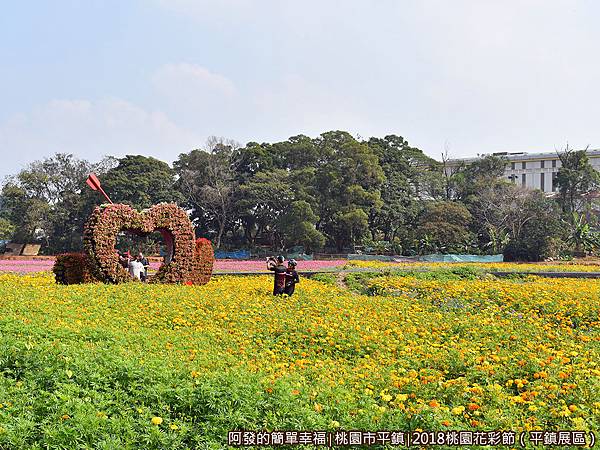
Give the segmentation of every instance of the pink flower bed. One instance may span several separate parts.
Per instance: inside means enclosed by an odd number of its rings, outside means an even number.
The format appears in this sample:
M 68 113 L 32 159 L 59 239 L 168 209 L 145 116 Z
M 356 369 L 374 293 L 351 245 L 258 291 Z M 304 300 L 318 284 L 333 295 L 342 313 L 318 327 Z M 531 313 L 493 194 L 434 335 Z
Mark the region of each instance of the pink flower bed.
M 0 260 L 0 272 L 10 272 L 25 273 L 46 271 L 50 271 L 54 264 L 54 259 L 44 259 L 42 260 Z M 213 269 L 216 272 L 243 272 L 254 271 L 261 272 L 266 271 L 266 263 L 262 260 L 216 260 Z M 345 260 L 334 260 L 330 261 L 298 261 L 297 271 L 306 271 L 333 268 L 344 265 L 347 261 Z M 151 262 L 150 267 L 155 270 L 160 266 L 160 262 Z
M 243 271 L 266 271 L 266 262 L 263 260 L 254 261 L 216 260 L 214 267 L 214 271 L 230 271 L 234 272 Z M 319 270 L 326 268 L 332 268 L 344 265 L 348 261 L 344 260 L 320 261 L 298 261 L 297 271 Z
M 266 262 L 262 260 L 215 260 L 213 271 L 218 272 L 246 272 L 251 271 L 262 272 L 266 271 Z M 332 268 L 344 265 L 348 261 L 344 260 L 333 260 L 331 261 L 298 261 L 298 265 L 297 270 L 300 271 L 318 270 L 326 268 Z M 150 265 L 152 269 L 157 269 L 161 264 L 157 262 L 152 262 Z
M 51 270 L 54 264 L 54 259 L 45 259 L 43 260 L 0 260 L 0 272 L 10 272 L 25 273 L 47 271 Z

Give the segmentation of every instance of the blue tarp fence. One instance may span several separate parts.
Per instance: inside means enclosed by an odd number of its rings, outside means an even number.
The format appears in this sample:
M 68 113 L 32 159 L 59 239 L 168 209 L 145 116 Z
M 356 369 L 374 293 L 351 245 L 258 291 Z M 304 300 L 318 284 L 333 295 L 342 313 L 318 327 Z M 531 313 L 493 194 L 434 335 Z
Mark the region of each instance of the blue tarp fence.
M 286 259 L 288 260 L 292 259 L 301 260 L 307 261 L 305 260 L 312 260 L 314 259 L 313 255 L 306 254 L 302 253 L 289 253 L 287 254 L 286 255 Z
M 493 255 L 471 255 L 449 254 L 433 254 L 414 257 L 410 257 L 383 255 L 351 254 L 347 254 L 347 260 L 378 261 L 386 262 L 403 261 L 448 262 L 475 262 L 486 263 L 503 262 L 503 254 Z M 251 256 L 250 250 L 224 251 L 219 250 L 215 252 L 215 259 L 249 259 Z M 304 260 L 314 260 L 313 255 L 301 253 L 288 253 L 285 255 L 287 260 L 291 259 Z
M 347 257 L 348 260 L 374 261 L 390 262 L 394 262 L 397 258 L 393 256 L 383 255 L 379 255 L 357 254 L 348 254 Z
M 355 254 L 348 254 L 346 259 L 351 260 L 373 261 L 392 262 L 398 261 L 403 262 L 417 261 L 434 262 L 477 262 L 484 263 L 503 262 L 503 254 L 491 255 L 471 255 L 449 254 L 434 254 L 412 257 L 399 256 L 379 255 Z
M 418 261 L 437 262 L 480 262 L 484 263 L 503 262 L 503 254 L 491 255 L 470 255 L 448 254 L 432 254 L 430 255 L 425 255 L 418 257 Z
M 226 251 L 222 251 L 218 250 L 220 251 L 215 251 L 214 255 L 216 259 L 249 259 L 250 257 L 250 253 L 248 250 Z

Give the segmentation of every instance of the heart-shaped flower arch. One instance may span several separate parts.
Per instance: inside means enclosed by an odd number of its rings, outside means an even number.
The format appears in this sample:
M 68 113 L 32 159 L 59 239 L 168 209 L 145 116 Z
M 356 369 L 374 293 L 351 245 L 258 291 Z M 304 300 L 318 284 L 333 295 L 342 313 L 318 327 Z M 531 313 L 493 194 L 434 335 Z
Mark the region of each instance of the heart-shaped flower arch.
M 210 278 L 213 259 L 212 248 L 207 240 L 195 241 L 192 225 L 186 212 L 174 204 L 158 204 L 140 213 L 123 203 L 97 206 L 84 226 L 84 247 L 94 276 L 101 281 L 116 283 L 132 280 L 129 274 L 121 265 L 115 247 L 117 234 L 122 231 L 143 235 L 156 231 L 160 232 L 167 247 L 167 255 L 164 263 L 156 274 L 150 278 L 149 282 L 205 284 Z

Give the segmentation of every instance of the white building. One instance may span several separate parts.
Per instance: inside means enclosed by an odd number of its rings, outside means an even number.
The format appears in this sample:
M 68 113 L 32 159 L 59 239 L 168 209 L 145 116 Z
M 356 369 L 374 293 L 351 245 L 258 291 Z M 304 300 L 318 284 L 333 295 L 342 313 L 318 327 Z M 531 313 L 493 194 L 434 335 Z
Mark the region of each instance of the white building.
M 505 179 L 513 183 L 530 188 L 539 189 L 548 193 L 555 192 L 557 189 L 555 178 L 561 165 L 557 152 L 541 153 L 528 153 L 524 152 L 516 153 L 503 152 L 501 153 L 493 153 L 493 156 L 497 156 L 505 158 L 508 162 L 504 174 Z M 587 150 L 590 164 L 596 169 L 600 171 L 600 150 Z M 465 158 L 463 159 L 456 159 L 449 161 L 450 165 L 454 166 L 462 162 L 468 164 L 477 160 L 479 158 Z

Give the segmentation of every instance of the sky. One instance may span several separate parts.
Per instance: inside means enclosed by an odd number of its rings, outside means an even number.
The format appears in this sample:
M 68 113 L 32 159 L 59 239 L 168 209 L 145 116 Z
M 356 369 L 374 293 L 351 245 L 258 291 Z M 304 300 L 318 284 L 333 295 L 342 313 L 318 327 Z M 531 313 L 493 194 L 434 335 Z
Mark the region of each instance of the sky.
M 501 151 L 552 152 L 568 144 L 573 148 L 600 148 L 600 47 L 600 2 L 556 0 L 340 0 L 0 0 L 0 178 L 15 173 L 31 162 L 62 152 L 97 162 L 106 155 L 144 154 L 172 163 L 180 154 L 205 145 L 208 136 L 220 136 L 241 142 L 276 142 L 301 133 L 313 137 L 330 130 L 345 130 L 360 138 L 398 134 L 437 160 L 444 151 L 454 158 Z

